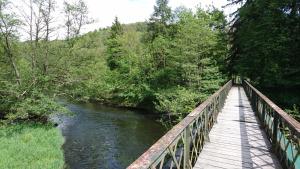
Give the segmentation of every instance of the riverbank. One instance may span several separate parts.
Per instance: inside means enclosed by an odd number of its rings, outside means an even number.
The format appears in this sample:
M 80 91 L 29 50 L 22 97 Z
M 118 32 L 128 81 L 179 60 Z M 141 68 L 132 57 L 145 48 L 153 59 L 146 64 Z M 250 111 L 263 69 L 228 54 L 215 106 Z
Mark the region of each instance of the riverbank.
M 36 169 L 40 168 L 55 169 L 63 168 L 64 164 L 64 157 L 62 148 L 61 148 L 64 142 L 64 138 L 58 128 L 56 128 L 51 125 L 45 125 L 29 123 L 30 124 L 24 124 L 4 125 L 0 126 L 0 160 L 1 158 L 0 168 L 4 168 L 17 169 L 21 168 L 26 169 Z

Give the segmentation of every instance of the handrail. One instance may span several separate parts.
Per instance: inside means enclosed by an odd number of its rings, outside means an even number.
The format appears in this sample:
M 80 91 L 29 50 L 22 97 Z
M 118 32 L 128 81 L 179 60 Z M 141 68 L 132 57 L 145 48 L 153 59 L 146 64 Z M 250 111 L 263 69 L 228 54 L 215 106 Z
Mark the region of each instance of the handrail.
M 221 88 L 195 109 L 161 138 L 134 162 L 126 169 L 153 169 L 158 167 L 159 169 L 166 168 L 178 168 L 190 169 L 195 163 L 203 147 L 205 142 L 209 139 L 208 134 L 216 120 L 218 113 L 223 106 L 226 98 L 229 91 L 232 86 L 232 80 L 230 80 Z
M 262 124 L 266 131 L 268 137 L 272 144 L 273 149 L 283 165 L 287 168 L 300 168 L 300 123 L 290 116 L 264 95 L 254 87 L 247 81 L 243 80 L 243 86 L 248 97 L 249 97 L 252 107 L 257 114 Z

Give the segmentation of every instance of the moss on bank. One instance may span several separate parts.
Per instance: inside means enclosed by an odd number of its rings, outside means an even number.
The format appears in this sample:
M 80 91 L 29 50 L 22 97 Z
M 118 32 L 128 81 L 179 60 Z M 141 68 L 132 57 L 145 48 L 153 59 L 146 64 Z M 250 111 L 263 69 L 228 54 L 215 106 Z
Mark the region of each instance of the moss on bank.
M 64 164 L 64 160 L 63 151 L 61 147 L 64 141 L 63 137 L 58 129 L 50 125 L 30 124 L 15 124 L 17 125 L 0 126 L 0 168 L 18 169 L 20 168 L 27 169 L 56 169 L 63 168 Z

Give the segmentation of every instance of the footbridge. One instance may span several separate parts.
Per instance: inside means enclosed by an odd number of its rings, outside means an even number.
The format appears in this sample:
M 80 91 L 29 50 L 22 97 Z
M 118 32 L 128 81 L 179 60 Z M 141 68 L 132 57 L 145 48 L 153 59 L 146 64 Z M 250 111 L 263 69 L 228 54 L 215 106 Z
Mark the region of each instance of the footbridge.
M 127 168 L 132 169 L 211 169 L 219 168 L 222 169 L 249 169 L 255 168 L 264 169 L 280 168 L 300 169 L 300 123 L 295 120 L 254 87 L 247 81 L 243 80 L 242 83 L 236 84 L 232 79 L 222 87 L 194 110 L 168 132 Z

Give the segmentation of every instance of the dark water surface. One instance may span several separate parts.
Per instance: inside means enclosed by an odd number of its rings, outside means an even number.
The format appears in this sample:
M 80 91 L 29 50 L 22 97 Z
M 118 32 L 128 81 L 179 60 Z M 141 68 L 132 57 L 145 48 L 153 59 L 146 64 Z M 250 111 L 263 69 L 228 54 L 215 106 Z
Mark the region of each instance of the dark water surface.
M 138 157 L 158 139 L 164 134 L 165 130 L 163 126 L 155 120 L 153 116 L 143 114 L 139 112 L 107 107 L 89 103 L 90 104 L 68 104 L 68 108 L 76 114 L 72 117 L 61 117 L 63 123 L 59 125 L 65 138 L 65 143 L 63 146 L 67 168 L 76 169 L 121 169 L 125 168 Z

